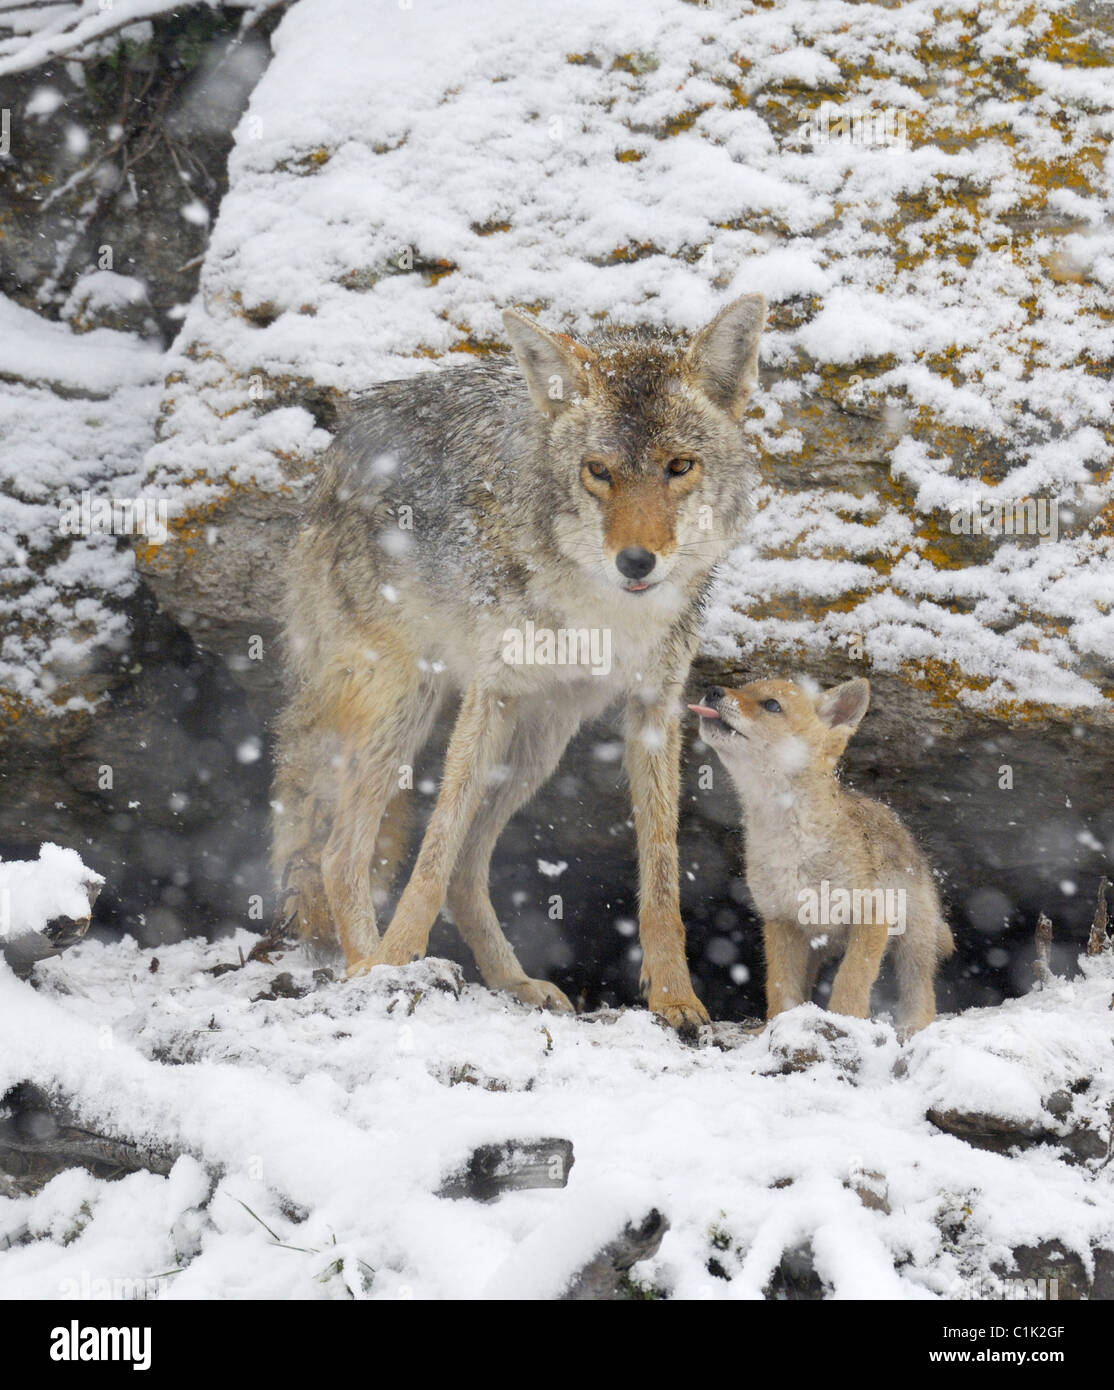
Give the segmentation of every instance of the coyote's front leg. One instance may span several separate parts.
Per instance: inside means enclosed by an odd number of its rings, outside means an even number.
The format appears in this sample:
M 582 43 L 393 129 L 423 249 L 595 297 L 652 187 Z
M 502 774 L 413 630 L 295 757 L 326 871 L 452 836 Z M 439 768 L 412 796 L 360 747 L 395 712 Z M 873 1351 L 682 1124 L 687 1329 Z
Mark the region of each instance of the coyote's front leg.
M 452 871 L 470 825 L 509 742 L 516 716 L 513 700 L 475 683 L 464 697 L 445 758 L 441 788 L 412 873 L 385 934 L 374 953 L 348 967 L 348 977 L 364 973 L 377 964 L 404 965 L 425 955 L 429 934 L 443 904 Z
M 650 1009 L 678 1029 L 687 1032 L 708 1021 L 708 1013 L 693 991 L 685 953 L 685 932 L 680 912 L 677 838 L 680 771 L 680 727 L 677 712 L 664 702 L 646 705 L 635 696 L 628 708 L 626 758 L 638 844 L 640 897 L 640 937 L 643 954 L 641 985 Z

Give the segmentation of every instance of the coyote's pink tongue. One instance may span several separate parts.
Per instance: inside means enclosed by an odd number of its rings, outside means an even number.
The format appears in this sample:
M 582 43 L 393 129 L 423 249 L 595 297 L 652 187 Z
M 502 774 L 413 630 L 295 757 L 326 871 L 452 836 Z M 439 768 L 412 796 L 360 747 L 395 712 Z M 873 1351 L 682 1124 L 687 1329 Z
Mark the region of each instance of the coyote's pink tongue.
M 717 719 L 720 717 L 717 711 L 711 707 L 699 704 L 688 704 L 689 710 L 702 717 L 713 719 Z

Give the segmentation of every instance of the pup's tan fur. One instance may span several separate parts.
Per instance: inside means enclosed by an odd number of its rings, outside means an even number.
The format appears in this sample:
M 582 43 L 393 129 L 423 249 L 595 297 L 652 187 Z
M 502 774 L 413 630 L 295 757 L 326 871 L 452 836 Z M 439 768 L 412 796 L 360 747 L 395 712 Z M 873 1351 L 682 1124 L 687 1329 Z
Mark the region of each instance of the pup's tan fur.
M 856 679 L 814 696 L 795 683 L 782 680 L 759 680 L 736 690 L 710 690 L 694 711 L 701 714 L 701 737 L 714 748 L 732 777 L 743 809 L 748 886 L 763 920 L 769 1018 L 810 999 L 823 962 L 842 953 L 828 1006 L 835 1013 L 868 1018 L 871 993 L 890 939 L 894 942 L 899 991 L 899 1025 L 909 1032 L 926 1026 L 935 1016 L 934 978 L 939 961 L 954 949 L 930 868 L 903 824 L 888 806 L 843 787 L 835 776 L 837 763 L 868 707 L 870 689 L 867 680 Z M 820 894 L 825 879 L 831 887 L 865 895 L 905 892 L 904 931 L 891 937 L 886 922 L 810 925 L 801 921 L 802 894 Z

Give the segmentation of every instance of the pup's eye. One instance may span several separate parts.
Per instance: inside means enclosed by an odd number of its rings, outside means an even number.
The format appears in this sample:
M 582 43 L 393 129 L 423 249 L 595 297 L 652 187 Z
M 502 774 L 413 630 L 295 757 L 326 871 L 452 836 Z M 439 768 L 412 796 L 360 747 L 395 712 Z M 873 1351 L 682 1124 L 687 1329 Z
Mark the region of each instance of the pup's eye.
M 611 481 L 611 476 L 610 471 L 603 463 L 598 460 L 586 460 L 585 466 L 592 477 L 603 481 Z
M 774 714 L 778 714 L 782 713 L 782 708 L 778 701 L 771 698 L 761 702 L 761 708 L 767 712 Z
M 675 458 L 668 463 L 666 471 L 671 476 L 681 476 L 691 471 L 694 466 L 694 460 L 690 458 Z

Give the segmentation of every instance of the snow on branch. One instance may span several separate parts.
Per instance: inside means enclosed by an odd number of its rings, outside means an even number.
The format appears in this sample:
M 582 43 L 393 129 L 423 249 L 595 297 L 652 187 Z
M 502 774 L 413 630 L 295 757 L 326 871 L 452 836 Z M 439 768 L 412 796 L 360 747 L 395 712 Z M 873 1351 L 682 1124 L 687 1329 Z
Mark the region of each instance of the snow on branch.
M 28 5 L 25 0 L 0 0 L 0 14 L 18 12 L 21 29 L 0 39 L 0 75 L 28 71 L 55 57 L 67 54 L 140 22 L 151 20 L 182 8 L 173 0 L 117 0 L 106 9 L 99 0 L 83 0 L 79 3 L 68 3 Z M 287 2 L 283 0 L 223 0 L 222 8 L 248 11 L 243 23 L 244 28 L 251 28 L 265 12 Z M 61 10 L 53 19 L 38 13 L 28 26 L 29 11 Z M 218 8 L 211 0 L 205 0 L 208 8 Z

